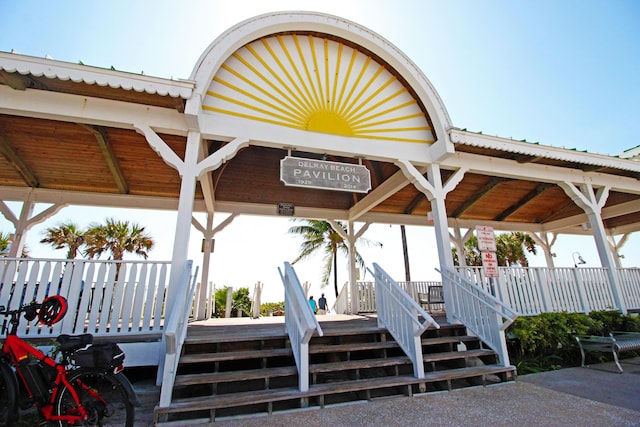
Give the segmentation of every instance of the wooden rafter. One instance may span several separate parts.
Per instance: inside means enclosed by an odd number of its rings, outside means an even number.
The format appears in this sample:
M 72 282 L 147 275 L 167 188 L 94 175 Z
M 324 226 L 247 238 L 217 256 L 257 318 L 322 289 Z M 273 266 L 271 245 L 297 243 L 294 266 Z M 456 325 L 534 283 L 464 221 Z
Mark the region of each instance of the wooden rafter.
M 508 179 L 504 178 L 498 177 L 493 177 L 481 188 L 476 192 L 474 196 L 466 200 L 452 215 L 452 217 L 456 218 L 460 217 L 463 213 L 469 209 L 476 203 L 495 188 L 497 186 Z
M 549 188 L 554 186 L 553 184 L 545 183 L 541 183 L 515 203 L 508 208 L 495 218 L 496 221 L 503 221 L 525 205 L 540 195 Z
M 530 163 L 540 159 L 540 157 L 538 156 L 534 156 L 522 154 L 518 154 L 513 156 L 513 160 L 517 161 L 519 163 Z
M 24 90 L 30 86 L 31 81 L 29 77 L 16 73 L 0 72 L 0 82 L 16 90 Z
M 417 207 L 419 203 L 425 199 L 425 195 L 423 193 L 419 192 L 418 192 L 417 196 L 409 203 L 405 209 L 405 214 L 412 214 L 413 212 Z
M 117 187 L 122 194 L 129 194 L 129 187 L 116 155 L 109 141 L 108 135 L 102 127 L 96 126 L 91 126 L 83 124 L 78 124 L 82 127 L 92 132 L 98 143 L 101 151 L 104 157 L 108 167 L 111 172 Z
M 40 186 L 39 180 L 22 159 L 13 149 L 9 144 L 5 136 L 0 134 L 0 154 L 2 154 L 20 174 L 28 185 L 35 188 Z

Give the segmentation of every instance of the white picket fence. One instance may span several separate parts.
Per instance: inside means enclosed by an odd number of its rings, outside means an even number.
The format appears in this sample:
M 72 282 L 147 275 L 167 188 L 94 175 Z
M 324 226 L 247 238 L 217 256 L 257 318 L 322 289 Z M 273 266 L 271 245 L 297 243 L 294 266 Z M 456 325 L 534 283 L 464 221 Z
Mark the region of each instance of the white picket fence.
M 617 310 L 622 309 L 616 301 L 614 284 L 610 282 L 606 268 L 526 268 L 500 267 L 498 278 L 488 278 L 483 273 L 482 267 L 465 267 L 456 269 L 462 276 L 475 283 L 522 315 L 535 315 L 545 312 L 588 312 L 596 310 Z M 615 273 L 618 279 L 617 293 L 621 298 L 626 310 L 636 311 L 640 309 L 640 269 L 617 269 Z
M 60 334 L 70 334 L 91 333 L 95 336 L 154 335 L 161 336 L 165 318 L 165 299 L 170 273 L 170 263 L 154 261 L 119 261 L 12 258 L 0 258 L 0 305 L 14 309 L 33 300 L 40 302 L 47 296 L 56 294 L 64 296 L 68 303 L 68 313 L 58 324 L 48 327 L 38 324 L 36 320 L 29 322 L 22 320 L 18 334 L 25 338 L 55 337 Z
M 358 306 L 359 313 L 372 313 L 377 311 L 376 303 L 375 282 L 357 282 L 359 295 Z M 412 282 L 400 281 L 402 282 L 394 282 L 417 302 L 419 301 L 418 294 L 422 293 L 427 294 L 430 286 L 441 286 L 443 283 L 436 281 L 410 281 Z M 347 311 L 339 311 L 339 308 L 345 309 L 348 307 L 347 303 L 348 287 L 348 282 L 342 289 L 334 307 L 337 313 L 342 313 Z M 444 309 L 444 305 L 433 304 L 432 310 L 440 310 Z
M 596 310 L 621 310 L 615 299 L 614 289 L 605 268 L 541 268 L 499 267 L 499 278 L 489 278 L 485 276 L 481 267 L 461 267 L 456 269 L 464 278 L 476 284 L 521 315 L 535 315 L 546 312 L 581 312 L 586 313 Z M 615 270 L 618 283 L 618 293 L 627 311 L 640 312 L 640 268 L 627 268 Z M 358 312 L 363 313 L 376 312 L 375 282 L 358 282 Z M 397 284 L 418 302 L 418 293 L 427 293 L 430 286 L 443 286 L 439 281 L 418 281 L 416 282 L 397 282 Z M 345 284 L 334 306 L 336 313 L 347 312 L 349 305 L 349 285 Z M 444 305 L 434 306 L 434 310 L 444 310 Z

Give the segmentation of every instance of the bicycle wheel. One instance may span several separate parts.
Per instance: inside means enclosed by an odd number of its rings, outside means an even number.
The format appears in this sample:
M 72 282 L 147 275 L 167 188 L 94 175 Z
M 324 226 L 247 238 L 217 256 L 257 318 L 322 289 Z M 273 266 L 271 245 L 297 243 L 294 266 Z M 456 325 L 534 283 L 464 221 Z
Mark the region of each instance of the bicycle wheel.
M 12 379 L 10 376 L 4 376 L 11 372 L 3 365 L 1 365 L 2 371 L 0 371 L 0 427 L 11 426 L 15 426 L 19 418 L 18 409 L 16 403 L 17 386 L 11 384 L 6 382 Z M 4 372 L 5 369 L 9 372 Z
M 78 394 L 81 403 L 89 415 L 89 419 L 78 425 L 93 426 L 121 426 L 134 427 L 135 409 L 129 400 L 125 389 L 112 373 L 89 369 L 80 369 L 69 373 L 68 379 Z M 63 386 L 58 393 L 54 407 L 54 414 L 59 415 L 76 414 L 76 405 L 71 393 L 67 387 Z M 66 422 L 60 422 L 60 426 L 65 426 Z

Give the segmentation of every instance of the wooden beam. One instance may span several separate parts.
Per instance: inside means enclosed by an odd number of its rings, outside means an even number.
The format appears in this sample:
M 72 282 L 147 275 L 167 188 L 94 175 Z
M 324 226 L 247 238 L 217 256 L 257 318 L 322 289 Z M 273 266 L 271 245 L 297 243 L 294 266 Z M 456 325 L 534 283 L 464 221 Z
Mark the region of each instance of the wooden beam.
M 120 166 L 119 162 L 111 144 L 110 144 L 108 136 L 104 128 L 97 126 L 91 126 L 83 124 L 78 125 L 92 132 L 97 142 L 104 157 L 108 167 L 121 194 L 128 194 L 129 192 L 128 184 Z
M 540 159 L 542 157 L 523 154 L 516 154 L 512 156 L 512 159 L 518 162 L 519 163 L 530 163 Z
M 29 88 L 30 80 L 27 76 L 24 76 L 18 73 L 10 73 L 3 71 L 0 74 L 0 82 L 16 90 L 25 90 L 28 86 Z
M 554 186 L 553 184 L 541 183 L 515 203 L 508 208 L 495 218 L 496 221 L 503 221 L 522 207 L 540 195 L 549 188 Z
M 9 144 L 5 136 L 0 134 L 0 154 L 2 154 L 20 174 L 28 186 L 36 188 L 40 186 L 39 180 L 22 159 Z
M 421 201 L 423 201 L 426 197 L 422 192 L 418 192 L 417 196 L 408 204 L 404 211 L 405 214 L 412 214 L 413 212 Z
M 497 177 L 493 177 L 472 197 L 466 200 L 452 215 L 453 218 L 457 218 L 470 208 L 477 202 L 490 192 L 497 186 L 501 183 L 506 181 L 506 178 Z

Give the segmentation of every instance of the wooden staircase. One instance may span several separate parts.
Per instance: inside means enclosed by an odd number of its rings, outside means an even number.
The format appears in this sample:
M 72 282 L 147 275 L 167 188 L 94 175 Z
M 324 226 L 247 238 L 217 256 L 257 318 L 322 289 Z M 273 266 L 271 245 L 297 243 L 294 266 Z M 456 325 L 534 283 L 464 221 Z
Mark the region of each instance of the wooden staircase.
M 190 326 L 179 365 L 173 392 L 173 399 L 169 407 L 155 409 L 155 421 L 157 426 L 186 426 L 207 425 L 220 418 L 262 414 L 308 407 L 329 405 L 391 396 L 438 391 L 515 380 L 515 368 L 498 365 L 496 353 L 486 348 L 476 337 L 467 335 L 464 326 L 443 324 L 440 329 L 429 329 L 422 336 L 425 370 L 425 378 L 420 379 L 413 377 L 413 365 L 386 329 L 378 328 L 376 318 L 358 317 L 354 320 L 324 321 L 320 324 L 324 333 L 323 337 L 314 336 L 309 345 L 310 372 L 309 391 L 303 392 L 298 391 L 298 376 L 294 358 L 282 323 L 218 326 Z

